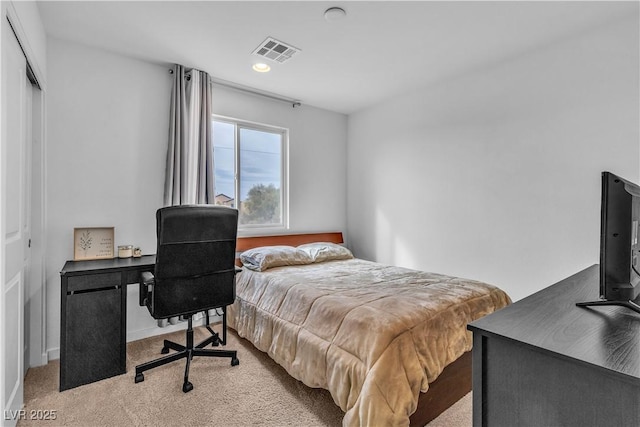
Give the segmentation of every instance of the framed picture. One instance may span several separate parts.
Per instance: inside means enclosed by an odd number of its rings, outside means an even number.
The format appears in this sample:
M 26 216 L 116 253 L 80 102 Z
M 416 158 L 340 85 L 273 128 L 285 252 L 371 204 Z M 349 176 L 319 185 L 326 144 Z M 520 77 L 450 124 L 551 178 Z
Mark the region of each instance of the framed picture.
M 114 227 L 86 227 L 82 228 L 74 228 L 74 260 L 90 260 L 114 258 Z

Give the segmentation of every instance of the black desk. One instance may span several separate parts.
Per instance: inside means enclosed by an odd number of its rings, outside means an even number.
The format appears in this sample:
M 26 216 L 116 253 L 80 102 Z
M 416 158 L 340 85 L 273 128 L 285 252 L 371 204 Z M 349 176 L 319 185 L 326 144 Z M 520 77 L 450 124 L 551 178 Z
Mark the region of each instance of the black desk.
M 599 266 L 595 265 L 490 315 L 471 323 L 468 327 L 473 333 L 473 423 L 474 427 L 485 426 L 640 426 L 640 314 L 622 307 L 576 307 L 575 302 L 598 300 Z
M 138 283 L 140 272 L 153 271 L 155 263 L 155 255 L 146 255 L 139 258 L 113 259 L 85 261 L 67 261 L 61 272 L 60 381 L 60 391 L 79 386 L 126 372 L 126 285 Z

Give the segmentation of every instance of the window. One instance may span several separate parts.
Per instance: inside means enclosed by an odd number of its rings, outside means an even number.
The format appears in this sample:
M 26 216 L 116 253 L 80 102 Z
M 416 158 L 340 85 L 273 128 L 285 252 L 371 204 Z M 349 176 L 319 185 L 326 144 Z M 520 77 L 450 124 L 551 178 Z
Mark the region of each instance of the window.
M 241 121 L 217 116 L 213 116 L 212 127 L 214 158 L 215 192 L 215 204 L 225 205 L 237 208 L 239 212 L 239 229 L 244 229 L 287 226 L 288 199 L 287 186 L 287 151 L 288 133 L 287 129 Z

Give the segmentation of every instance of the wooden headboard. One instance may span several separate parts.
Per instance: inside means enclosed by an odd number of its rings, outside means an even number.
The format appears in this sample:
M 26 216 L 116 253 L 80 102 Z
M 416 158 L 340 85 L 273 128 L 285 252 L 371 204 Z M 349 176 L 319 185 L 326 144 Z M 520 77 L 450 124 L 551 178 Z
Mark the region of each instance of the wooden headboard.
M 325 233 L 292 234 L 286 235 L 260 236 L 250 237 L 237 237 L 236 252 L 242 252 L 249 249 L 262 246 L 286 245 L 293 246 L 297 246 L 303 244 L 317 242 L 328 242 L 340 244 L 344 243 L 342 232 L 329 232 Z

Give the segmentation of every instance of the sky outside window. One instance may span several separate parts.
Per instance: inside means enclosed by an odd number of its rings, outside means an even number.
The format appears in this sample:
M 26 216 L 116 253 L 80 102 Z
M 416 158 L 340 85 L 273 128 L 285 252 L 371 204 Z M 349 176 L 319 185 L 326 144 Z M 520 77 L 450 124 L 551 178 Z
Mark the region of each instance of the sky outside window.
M 234 147 L 234 125 L 230 123 L 214 121 L 212 134 L 214 151 L 215 189 L 215 194 L 223 194 L 235 200 L 234 170 L 235 172 Z
M 271 184 L 277 189 L 281 188 L 282 135 L 278 133 L 273 133 L 247 128 L 241 128 L 239 133 L 240 139 L 240 199 L 245 200 L 248 192 L 253 186 L 261 184 L 267 186 Z M 235 128 L 233 123 L 213 121 L 213 130 L 214 161 L 215 169 L 215 189 L 216 195 L 221 193 L 231 198 L 236 199 L 234 181 L 235 169 L 234 150 Z
M 260 184 L 267 186 L 271 184 L 278 190 L 281 186 L 281 167 L 280 163 L 281 159 L 281 134 L 271 133 L 244 128 L 240 130 L 240 161 L 241 175 L 240 186 L 241 200 L 245 200 L 248 192 L 253 187 Z

